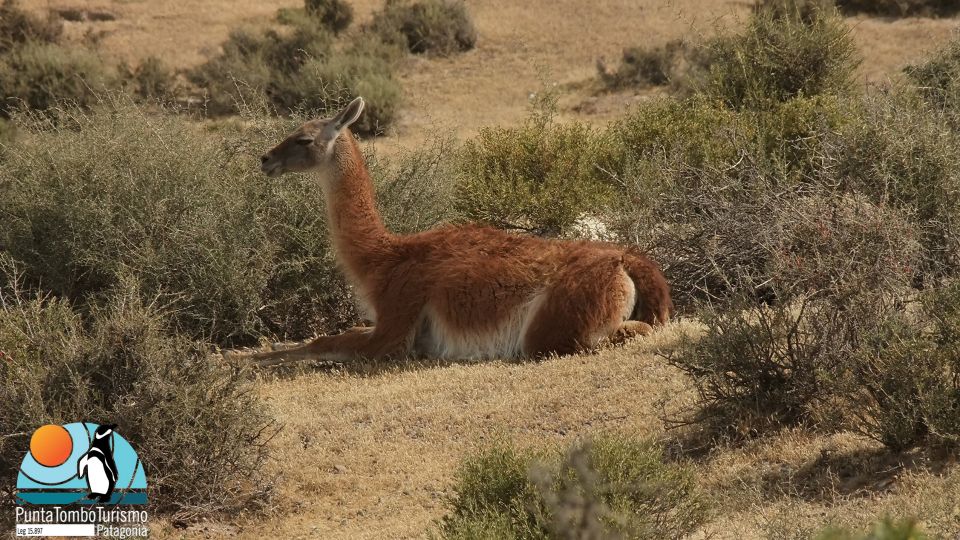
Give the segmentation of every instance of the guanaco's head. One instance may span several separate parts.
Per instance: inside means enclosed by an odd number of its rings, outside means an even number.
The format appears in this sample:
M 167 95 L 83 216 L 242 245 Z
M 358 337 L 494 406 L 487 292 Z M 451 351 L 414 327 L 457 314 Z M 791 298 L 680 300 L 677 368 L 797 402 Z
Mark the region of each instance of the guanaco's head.
M 360 117 L 365 104 L 361 97 L 357 97 L 332 118 L 316 119 L 306 122 L 280 143 L 261 157 L 261 169 L 268 177 L 275 177 L 288 172 L 301 172 L 324 167 L 332 160 L 337 139 L 346 132 L 348 127 Z

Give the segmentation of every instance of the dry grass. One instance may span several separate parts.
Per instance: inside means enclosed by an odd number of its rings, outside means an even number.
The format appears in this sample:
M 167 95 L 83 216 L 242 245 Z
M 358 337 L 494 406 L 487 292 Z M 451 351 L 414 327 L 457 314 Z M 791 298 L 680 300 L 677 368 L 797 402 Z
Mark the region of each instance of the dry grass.
M 399 368 L 377 373 L 308 373 L 291 378 L 264 381 L 262 392 L 278 421 L 286 426 L 274 442 L 275 467 L 281 474 L 281 513 L 273 519 L 237 524 L 240 538 L 310 536 L 328 538 L 401 538 L 421 536 L 446 510 L 444 502 L 459 460 L 477 447 L 500 437 L 512 440 L 522 447 L 567 443 L 590 433 L 610 431 L 655 435 L 663 430 L 658 417 L 661 404 L 669 409 L 683 404 L 694 397 L 676 371 L 652 355 L 653 350 L 671 345 L 685 324 L 676 324 L 650 338 L 596 355 L 558 358 L 542 362 L 461 364 Z M 175 530 L 155 527 L 161 537 Z
M 260 391 L 284 429 L 274 440 L 272 471 L 279 473 L 279 507 L 273 516 L 229 523 L 202 523 L 180 531 L 166 522 L 153 523 L 155 537 L 204 538 L 228 534 L 241 538 L 420 538 L 435 528 L 435 521 L 446 513 L 454 473 L 461 459 L 493 441 L 510 440 L 522 448 L 559 447 L 591 434 L 613 432 L 672 438 L 661 419 L 687 408 L 696 399 L 692 388 L 679 372 L 665 363 L 655 352 L 673 349 L 683 332 L 700 333 L 700 325 L 682 320 L 649 337 L 598 354 L 557 358 L 542 362 L 426 365 L 410 365 L 379 371 L 368 366 L 353 372 L 308 372 L 282 376 L 265 374 Z M 921 516 L 921 524 L 928 532 L 946 534 L 960 529 L 957 506 L 960 473 L 950 471 L 943 460 L 919 453 L 892 455 L 866 439 L 848 434 L 825 436 L 790 430 L 735 448 L 721 448 L 695 462 L 701 484 L 717 509 L 711 521 L 692 538 L 730 539 L 772 537 L 809 538 L 829 522 L 861 530 L 879 516 Z

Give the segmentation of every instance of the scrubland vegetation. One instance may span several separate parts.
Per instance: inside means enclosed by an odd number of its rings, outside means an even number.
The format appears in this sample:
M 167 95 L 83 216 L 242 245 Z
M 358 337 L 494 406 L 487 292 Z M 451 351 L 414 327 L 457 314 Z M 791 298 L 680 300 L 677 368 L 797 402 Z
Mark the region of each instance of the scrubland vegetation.
M 561 453 L 532 455 L 507 445 L 499 445 L 467 458 L 457 473 L 452 511 L 441 523 L 441 535 L 446 538 L 545 538 L 566 537 L 575 531 L 580 537 L 601 538 L 621 537 L 674 538 L 693 533 L 706 517 L 706 506 L 696 486 L 693 471 L 688 467 L 662 463 L 662 448 L 650 442 L 615 436 L 580 442 Z
M 906 71 L 906 83 L 865 91 L 853 83 L 859 56 L 844 21 L 828 2 L 764 1 L 746 26 L 704 41 L 628 50 L 620 67 L 599 73 L 604 86 L 669 85 L 671 94 L 644 102 L 604 128 L 557 121 L 551 92 L 539 95 L 526 123 L 488 128 L 463 143 L 442 139 L 396 158 L 368 155 L 382 211 L 393 231 L 413 232 L 446 222 L 477 220 L 523 233 L 569 238 L 585 215 L 606 224 L 611 239 L 639 246 L 665 267 L 680 312 L 703 325 L 661 356 L 688 377 L 699 399 L 686 413 L 667 419 L 669 440 L 654 441 L 633 433 L 586 438 L 568 448 L 517 449 L 509 440 L 483 449 L 460 464 L 446 514 L 433 533 L 445 538 L 683 537 L 724 513 L 722 490 L 698 484 L 698 457 L 790 429 L 822 434 L 854 432 L 882 444 L 888 453 L 918 451 L 954 456 L 960 442 L 960 115 L 960 41 Z M 249 475 L 266 461 L 276 425 L 253 390 L 254 374 L 219 357 L 219 348 L 256 345 L 259 340 L 295 340 L 342 329 L 360 320 L 326 239 L 323 201 L 309 176 L 269 181 L 256 172 L 256 157 L 299 121 L 359 93 L 368 102 L 360 133 L 372 135 L 389 128 L 402 103 L 394 68 L 408 54 L 450 55 L 473 48 L 478 37 L 462 2 L 387 2 L 364 28 L 352 28 L 353 10 L 342 0 L 308 0 L 302 10 L 281 10 L 276 27 L 236 29 L 216 56 L 180 76 L 157 60 L 108 70 L 93 48 L 64 47 L 58 21 L 26 15 L 7 0 L 0 11 L 0 114 L 10 121 L 0 126 L 0 378 L 0 493 L 9 500 L 20 453 L 34 425 L 109 417 L 143 454 L 157 510 L 188 519 L 269 507 L 273 478 Z M 879 517 L 870 538 L 918 538 L 925 527 L 941 535 L 960 528 L 958 521 L 922 524 Z M 869 11 L 949 13 L 953 5 L 942 2 L 877 2 Z M 200 108 L 182 102 L 185 81 L 205 96 Z M 242 121 L 195 121 L 197 115 L 239 114 Z M 821 538 L 856 538 L 856 532 L 825 527 Z M 867 10 L 860 2 L 837 2 L 842 10 Z

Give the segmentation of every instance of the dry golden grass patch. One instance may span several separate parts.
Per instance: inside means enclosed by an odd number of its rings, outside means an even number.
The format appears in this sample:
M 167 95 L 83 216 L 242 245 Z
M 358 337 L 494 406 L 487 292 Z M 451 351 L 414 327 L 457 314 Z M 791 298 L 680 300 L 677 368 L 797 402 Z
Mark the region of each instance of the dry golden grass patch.
M 701 464 L 703 485 L 717 498 L 715 519 L 701 531 L 705 538 L 813 538 L 827 525 L 845 526 L 853 530 L 865 530 L 880 517 L 889 516 L 901 519 L 916 518 L 924 531 L 936 537 L 951 537 L 960 531 L 960 475 L 953 469 L 954 461 L 919 451 L 893 454 L 877 443 L 851 433 L 824 436 L 798 430 L 787 430 L 776 436 L 753 441 L 740 448 L 720 450 Z
M 276 418 L 285 428 L 273 442 L 275 470 L 280 474 L 280 507 L 275 517 L 237 523 L 236 534 L 243 538 L 311 536 L 329 538 L 401 538 L 422 536 L 446 510 L 445 499 L 459 460 L 479 446 L 497 439 L 511 440 L 522 446 L 559 445 L 593 433 L 613 431 L 642 435 L 662 433 L 661 408 L 669 412 L 693 398 L 678 372 L 653 354 L 659 348 L 672 347 L 685 323 L 677 323 L 651 337 L 593 355 L 556 358 L 540 362 L 430 365 L 411 365 L 361 373 L 310 373 L 264 381 L 261 391 Z M 162 537 L 181 533 L 161 522 L 153 532 Z M 204 536 L 203 525 L 188 532 L 189 536 Z
M 693 389 L 681 374 L 655 353 L 672 350 L 682 333 L 698 334 L 703 329 L 696 322 L 680 321 L 648 338 L 594 354 L 520 363 L 430 364 L 412 363 L 379 369 L 369 366 L 340 372 L 302 371 L 297 374 L 264 373 L 260 391 L 284 430 L 272 441 L 272 471 L 279 476 L 279 501 L 272 516 L 240 517 L 233 523 L 199 523 L 183 531 L 164 521 L 154 523 L 152 531 L 158 538 L 174 537 L 305 538 L 423 538 L 445 512 L 453 475 L 462 458 L 492 441 L 509 440 L 529 449 L 562 446 L 592 434 L 614 432 L 675 439 L 676 432 L 664 432 L 663 415 L 676 415 L 695 401 Z M 694 538 L 809 538 L 830 522 L 861 530 L 880 516 L 920 517 L 925 531 L 943 535 L 960 530 L 960 475 L 941 459 L 920 453 L 890 454 L 875 443 L 854 434 L 820 435 L 800 430 L 786 430 L 775 436 L 754 440 L 737 447 L 719 447 L 692 462 L 713 507 L 710 521 Z

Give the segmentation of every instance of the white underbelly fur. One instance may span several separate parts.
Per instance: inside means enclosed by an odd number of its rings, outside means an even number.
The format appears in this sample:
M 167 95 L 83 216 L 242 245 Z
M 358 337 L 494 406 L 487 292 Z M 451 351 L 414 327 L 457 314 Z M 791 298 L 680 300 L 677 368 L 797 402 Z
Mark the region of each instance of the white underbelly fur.
M 549 292 L 543 291 L 519 306 L 493 330 L 480 331 L 460 330 L 453 329 L 444 324 L 443 320 L 429 309 L 425 312 L 424 328 L 418 333 L 414 347 L 415 353 L 434 358 L 470 360 L 519 358 L 524 355 L 523 347 L 524 337 L 530 324 Z M 590 336 L 593 347 L 602 339 L 610 335 L 625 321 L 629 319 L 635 307 L 636 297 L 635 285 L 626 272 L 622 272 L 620 285 L 624 293 L 623 304 L 620 308 L 619 319 L 609 321 L 609 325 L 596 329 L 596 335 Z
M 491 330 L 457 330 L 449 327 L 429 309 L 425 312 L 424 331 L 418 337 L 415 346 L 417 353 L 434 358 L 470 360 L 518 358 L 523 355 L 523 338 L 546 293 L 542 293 L 519 306 L 495 328 Z

